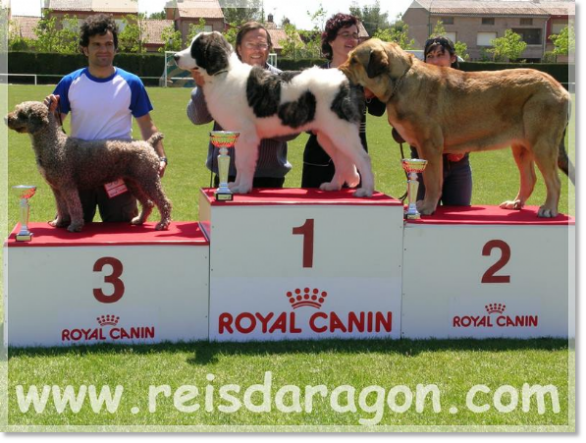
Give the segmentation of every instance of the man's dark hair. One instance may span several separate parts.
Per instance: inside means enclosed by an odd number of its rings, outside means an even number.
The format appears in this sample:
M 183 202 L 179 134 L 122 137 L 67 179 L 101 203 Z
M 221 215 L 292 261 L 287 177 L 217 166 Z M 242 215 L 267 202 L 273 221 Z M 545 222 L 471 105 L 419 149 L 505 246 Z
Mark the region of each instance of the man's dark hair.
M 237 34 L 236 41 L 236 48 L 242 44 L 242 41 L 245 35 L 249 32 L 261 29 L 265 31 L 267 35 L 268 52 L 272 51 L 273 46 L 272 41 L 270 34 L 263 24 L 254 21 L 250 21 L 241 25 Z M 238 57 L 240 60 L 240 54 L 236 51 Z
M 96 14 L 98 15 L 93 15 L 87 18 L 81 26 L 80 45 L 82 47 L 89 47 L 89 38 L 98 35 L 105 35 L 107 31 L 111 32 L 113 36 L 115 49 L 118 49 L 118 29 L 113 17 L 105 14 Z

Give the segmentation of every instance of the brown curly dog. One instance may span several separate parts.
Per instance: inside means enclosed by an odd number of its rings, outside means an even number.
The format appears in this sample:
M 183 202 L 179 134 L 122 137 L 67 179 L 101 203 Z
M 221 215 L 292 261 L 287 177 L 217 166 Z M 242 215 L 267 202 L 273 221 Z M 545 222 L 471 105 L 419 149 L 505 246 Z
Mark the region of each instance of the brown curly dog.
M 9 128 L 21 133 L 30 133 L 39 171 L 51 187 L 55 197 L 57 206 L 57 217 L 50 224 L 56 227 L 65 227 L 72 232 L 80 232 L 84 225 L 83 212 L 78 191 L 95 188 L 118 179 L 122 178 L 130 192 L 140 201 L 142 208 L 140 214 L 130 222 L 139 225 L 145 223 L 155 204 L 161 215 L 161 220 L 156 226 L 157 231 L 167 229 L 171 220 L 171 203 L 164 194 L 158 172 L 159 158 L 154 149 L 154 145 L 164 136 L 160 133 L 156 133 L 147 141 L 103 140 L 88 141 L 66 136 L 62 131 L 53 114 L 49 112 L 47 106 L 41 102 L 29 101 L 17 105 L 14 111 L 5 116 L 5 121 Z

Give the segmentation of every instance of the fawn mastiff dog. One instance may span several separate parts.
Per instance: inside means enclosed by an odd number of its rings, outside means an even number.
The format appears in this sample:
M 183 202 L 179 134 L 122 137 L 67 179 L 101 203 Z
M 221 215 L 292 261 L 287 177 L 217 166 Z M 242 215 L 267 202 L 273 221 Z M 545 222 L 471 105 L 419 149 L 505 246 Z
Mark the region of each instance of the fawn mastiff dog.
M 340 67 L 350 80 L 369 89 L 380 99 L 386 103 L 389 122 L 409 144 L 416 147 L 419 157 L 429 161 L 423 175 L 426 191 L 424 200 L 417 203 L 419 212 L 428 215 L 434 212 L 441 196 L 442 182 L 442 154 L 474 152 L 511 147 L 520 173 L 520 189 L 514 200 L 502 202 L 501 207 L 509 209 L 521 209 L 533 191 L 536 180 L 534 163 L 539 167 L 547 188 L 546 200 L 537 213 L 541 217 L 553 217 L 557 216 L 561 185 L 557 170 L 558 165 L 574 183 L 574 167 L 569 161 L 563 142 L 569 115 L 570 94 L 550 75 L 531 69 L 516 69 L 491 72 L 463 72 L 455 69 L 438 67 L 421 62 L 395 44 L 372 39 L 360 45 L 351 52 L 346 63 Z

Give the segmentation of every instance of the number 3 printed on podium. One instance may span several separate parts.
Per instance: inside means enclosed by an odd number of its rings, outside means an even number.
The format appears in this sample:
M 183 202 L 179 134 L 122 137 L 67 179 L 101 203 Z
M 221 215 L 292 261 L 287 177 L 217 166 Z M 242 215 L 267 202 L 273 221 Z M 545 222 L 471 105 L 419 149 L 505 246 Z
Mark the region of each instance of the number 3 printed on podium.
M 93 269 L 94 272 L 102 272 L 104 266 L 109 265 L 112 269 L 111 274 L 104 276 L 104 282 L 112 285 L 114 290 L 111 295 L 106 295 L 101 288 L 93 288 L 93 296 L 101 303 L 114 303 L 120 300 L 124 294 L 125 288 L 123 281 L 120 278 L 123 272 L 123 266 L 121 261 L 113 257 L 102 257 L 95 262 Z

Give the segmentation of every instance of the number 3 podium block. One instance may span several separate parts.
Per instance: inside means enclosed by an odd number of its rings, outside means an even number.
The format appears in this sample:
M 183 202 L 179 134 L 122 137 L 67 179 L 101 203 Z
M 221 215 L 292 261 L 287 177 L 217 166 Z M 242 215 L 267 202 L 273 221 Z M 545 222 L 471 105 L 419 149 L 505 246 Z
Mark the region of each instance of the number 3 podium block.
M 233 202 L 215 202 L 212 190 L 202 190 L 199 204 L 202 227 L 210 237 L 210 339 L 220 341 L 266 340 L 343 337 L 400 337 L 401 279 L 403 207 L 400 202 L 382 194 L 366 199 L 352 197 L 352 190 L 329 192 L 305 189 L 255 190 L 249 195 L 235 195 Z
M 53 228 L 44 223 L 32 223 L 28 226 L 35 235 L 31 242 L 16 242 L 14 230 L 5 244 L 5 339 L 9 346 L 55 346 L 76 344 L 119 343 L 154 343 L 166 341 L 208 340 L 209 245 L 196 222 L 173 222 L 168 231 L 155 231 L 153 222 L 138 227 L 123 223 L 95 223 L 86 225 L 82 233 L 71 233 L 64 229 Z
M 552 219 L 541 219 L 536 216 L 537 208 L 527 208 L 520 211 L 508 211 L 497 207 L 475 206 L 470 208 L 440 207 L 434 215 L 407 223 L 405 227 L 404 256 L 402 336 L 408 338 L 487 338 L 494 337 L 523 338 L 551 336 L 556 337 L 573 337 L 574 333 L 575 275 L 575 228 L 573 218 L 561 215 Z

